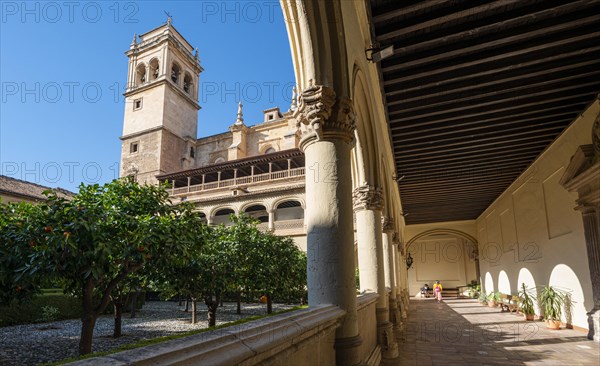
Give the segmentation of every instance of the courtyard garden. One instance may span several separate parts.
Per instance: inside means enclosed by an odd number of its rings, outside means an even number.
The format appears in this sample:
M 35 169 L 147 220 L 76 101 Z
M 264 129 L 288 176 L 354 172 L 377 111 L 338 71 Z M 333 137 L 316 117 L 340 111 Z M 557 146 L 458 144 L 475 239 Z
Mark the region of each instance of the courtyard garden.
M 164 187 L 138 184 L 127 178 L 102 185 L 82 185 L 78 194 L 70 199 L 60 198 L 48 191 L 48 201 L 37 204 L 23 203 L 0 204 L 0 332 L 2 364 L 25 364 L 54 361 L 69 357 L 118 348 L 126 344 L 208 328 L 244 317 L 269 313 L 294 307 L 283 303 L 303 303 L 306 299 L 306 257 L 289 238 L 276 236 L 259 230 L 255 221 L 247 216 L 231 217 L 231 225 L 210 227 L 189 203 L 172 204 Z M 147 291 L 161 299 L 181 299 L 186 301 L 151 301 L 142 306 Z M 33 354 L 46 354 L 43 358 L 28 359 Z M 246 304 L 260 298 L 264 303 Z

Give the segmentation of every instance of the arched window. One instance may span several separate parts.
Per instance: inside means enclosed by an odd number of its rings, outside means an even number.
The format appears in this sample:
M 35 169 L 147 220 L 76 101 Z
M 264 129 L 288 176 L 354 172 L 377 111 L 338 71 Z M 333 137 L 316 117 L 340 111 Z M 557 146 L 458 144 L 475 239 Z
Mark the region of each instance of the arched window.
M 253 205 L 246 208 L 244 211 L 246 214 L 256 219 L 262 223 L 267 223 L 269 220 L 269 215 L 264 205 L 256 204 L 258 205 Z
M 173 63 L 171 70 L 171 80 L 176 84 L 178 84 L 179 79 L 181 70 L 180 66 L 176 63 Z
M 225 159 L 221 157 L 220 157 L 216 159 L 214 163 L 215 164 L 217 164 L 225 162 Z
M 135 85 L 138 86 L 146 82 L 147 80 L 146 70 L 146 66 L 143 64 L 141 64 L 137 66 L 136 70 L 135 81 Z
M 304 210 L 300 202 L 295 200 L 287 200 L 277 204 L 275 213 L 275 217 L 276 221 L 295 220 L 304 219 Z
M 159 75 L 159 63 L 158 59 L 153 59 L 150 63 L 149 65 L 150 73 L 149 77 L 151 81 L 157 79 Z
M 275 153 L 277 151 L 272 147 L 268 147 L 270 148 L 266 149 L 264 153 L 267 154 Z
M 184 77 L 183 88 L 186 93 L 191 94 L 192 86 L 192 78 L 190 74 L 186 72 Z
M 227 208 L 226 208 L 218 210 L 214 215 L 213 222 L 216 225 L 222 224 L 229 225 L 231 224 L 229 217 L 231 214 L 235 214 L 234 210 Z

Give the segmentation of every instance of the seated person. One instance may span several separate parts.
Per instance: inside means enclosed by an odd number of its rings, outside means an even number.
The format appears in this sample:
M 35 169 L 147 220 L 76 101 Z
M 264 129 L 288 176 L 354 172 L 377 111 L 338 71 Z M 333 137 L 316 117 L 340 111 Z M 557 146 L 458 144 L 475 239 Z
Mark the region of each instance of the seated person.
M 428 284 L 425 284 L 421 289 L 421 296 L 422 298 L 424 294 L 426 296 L 424 297 L 429 297 L 429 292 L 430 288 L 429 288 Z

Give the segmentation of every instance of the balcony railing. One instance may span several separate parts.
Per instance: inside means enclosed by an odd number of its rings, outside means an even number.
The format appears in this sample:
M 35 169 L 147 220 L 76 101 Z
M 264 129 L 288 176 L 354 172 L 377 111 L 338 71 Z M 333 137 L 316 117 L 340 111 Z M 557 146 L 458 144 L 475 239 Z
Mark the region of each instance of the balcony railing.
M 282 230 L 304 229 L 304 219 L 291 219 L 289 220 L 282 220 L 274 222 L 274 227 L 275 231 Z M 260 223 L 257 227 L 261 230 L 265 231 L 268 230 L 268 223 Z
M 269 182 L 304 176 L 306 168 L 302 167 L 287 170 L 242 177 L 201 184 L 191 185 L 185 187 L 171 188 L 171 195 L 176 195 L 190 193 L 207 191 L 236 186 L 264 182 Z
M 294 219 L 292 220 L 288 220 L 276 221 L 274 222 L 275 226 L 275 230 L 281 230 L 294 229 L 303 228 L 304 226 L 304 219 Z

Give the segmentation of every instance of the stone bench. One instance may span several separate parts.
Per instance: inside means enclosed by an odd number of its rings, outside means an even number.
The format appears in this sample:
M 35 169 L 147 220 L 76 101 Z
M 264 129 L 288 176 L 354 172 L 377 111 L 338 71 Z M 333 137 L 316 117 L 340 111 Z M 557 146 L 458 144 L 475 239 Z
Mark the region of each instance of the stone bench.
M 502 312 L 508 311 L 509 312 L 513 312 L 517 311 L 518 307 L 518 296 L 516 296 L 505 294 L 501 294 L 500 307 L 501 305 Z

